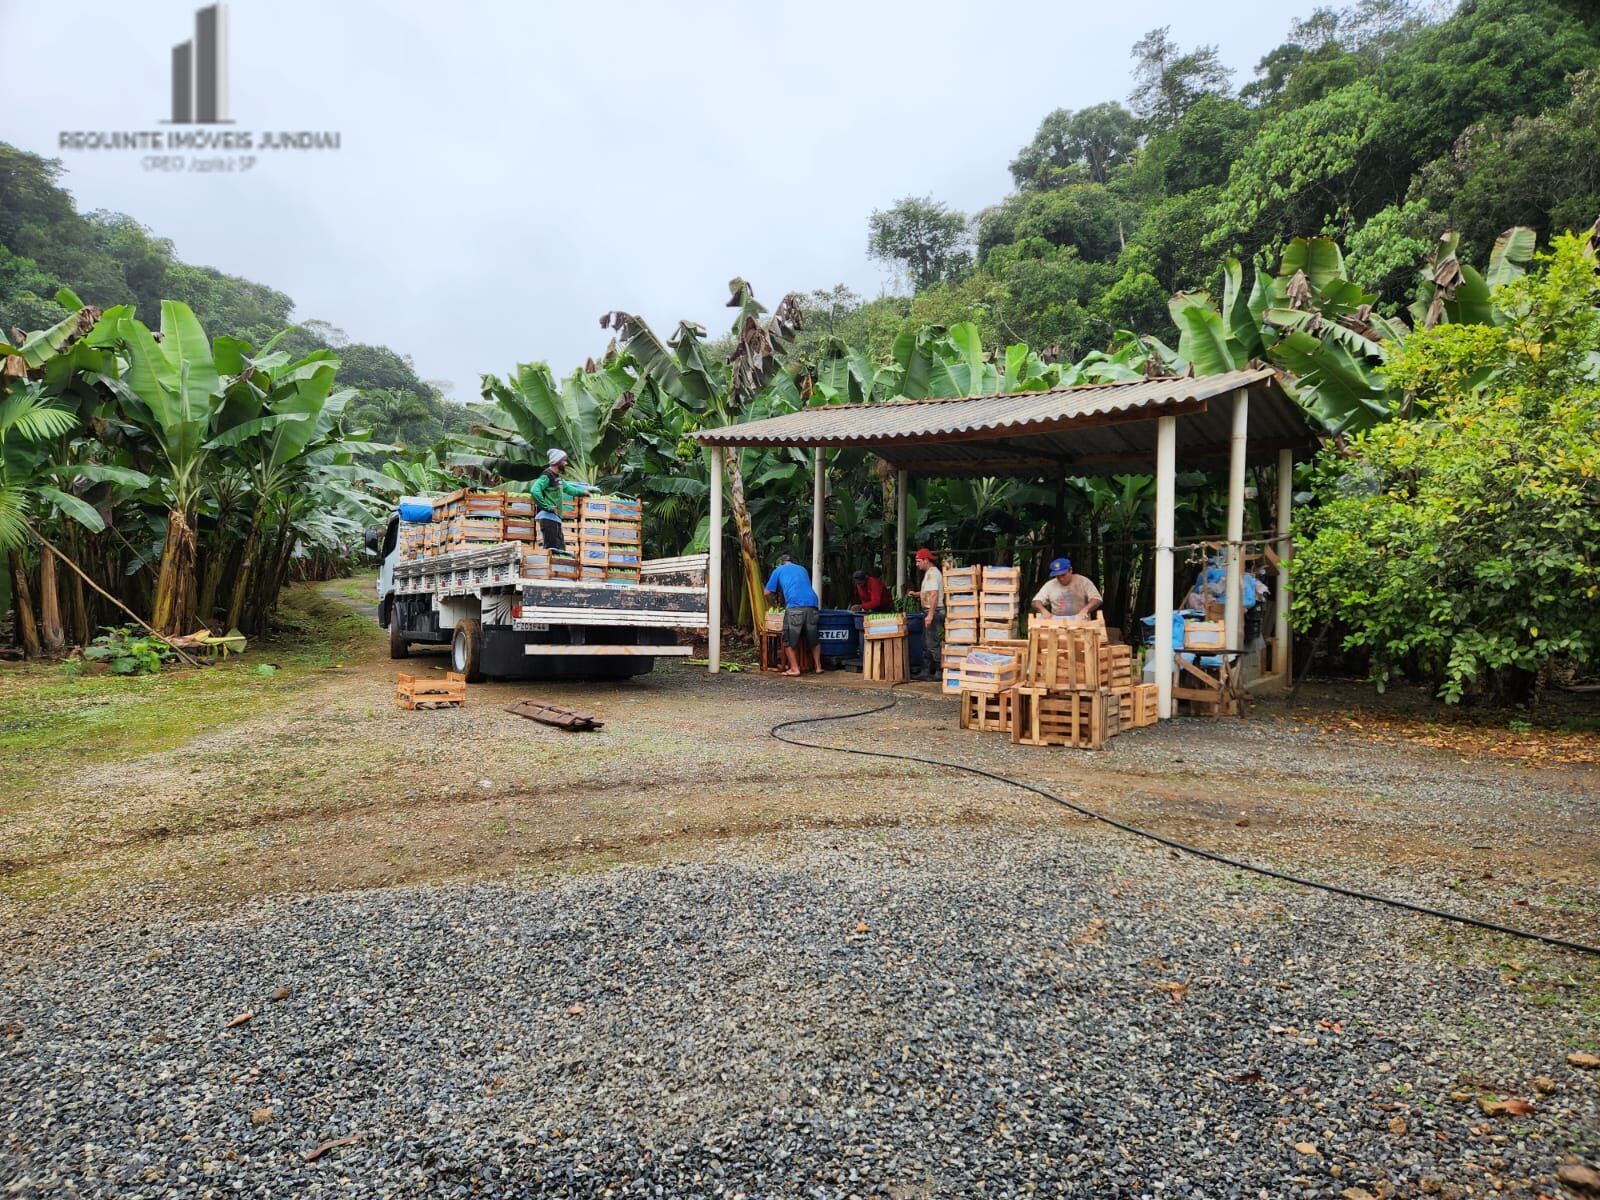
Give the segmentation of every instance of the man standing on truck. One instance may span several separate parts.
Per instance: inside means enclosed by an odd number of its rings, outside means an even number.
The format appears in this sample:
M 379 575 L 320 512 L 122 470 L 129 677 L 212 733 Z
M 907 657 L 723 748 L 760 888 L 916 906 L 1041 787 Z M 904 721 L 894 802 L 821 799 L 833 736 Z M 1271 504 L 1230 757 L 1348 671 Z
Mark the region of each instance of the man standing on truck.
M 560 477 L 569 461 L 567 453 L 559 449 L 553 447 L 547 451 L 547 468 L 533 482 L 530 492 L 538 508 L 536 515 L 542 543 L 547 550 L 557 554 L 568 554 L 565 547 L 561 515 L 563 500 L 566 496 L 580 497 L 598 490 L 591 485 L 566 482 Z

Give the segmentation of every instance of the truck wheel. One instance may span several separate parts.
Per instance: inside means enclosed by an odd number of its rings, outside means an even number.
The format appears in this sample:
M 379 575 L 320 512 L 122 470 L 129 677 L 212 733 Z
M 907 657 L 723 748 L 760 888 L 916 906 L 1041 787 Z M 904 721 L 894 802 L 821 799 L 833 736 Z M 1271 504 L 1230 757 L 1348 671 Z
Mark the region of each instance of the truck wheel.
M 451 645 L 451 669 L 462 674 L 468 683 L 476 683 L 482 680 L 480 664 L 481 638 L 480 620 L 469 618 L 456 623 Z
M 400 616 L 397 605 L 391 605 L 388 624 L 389 654 L 391 659 L 403 659 L 409 657 L 409 642 L 402 628 Z

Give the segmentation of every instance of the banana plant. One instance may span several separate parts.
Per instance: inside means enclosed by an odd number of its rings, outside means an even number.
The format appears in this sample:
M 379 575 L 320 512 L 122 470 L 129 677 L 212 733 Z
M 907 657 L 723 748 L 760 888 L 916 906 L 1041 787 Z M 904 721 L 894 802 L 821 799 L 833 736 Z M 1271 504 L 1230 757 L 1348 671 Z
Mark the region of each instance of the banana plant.
M 546 450 L 554 445 L 568 453 L 572 477 L 590 483 L 617 472 L 629 433 L 628 415 L 636 400 L 637 380 L 627 355 L 611 354 L 599 365 L 589 362 L 557 383 L 546 363 L 521 363 L 505 381 L 490 374 L 482 377 L 482 397 L 494 406 L 488 419 L 477 423 L 463 444 L 488 454 L 499 473 L 508 479 L 533 480 L 547 465 Z

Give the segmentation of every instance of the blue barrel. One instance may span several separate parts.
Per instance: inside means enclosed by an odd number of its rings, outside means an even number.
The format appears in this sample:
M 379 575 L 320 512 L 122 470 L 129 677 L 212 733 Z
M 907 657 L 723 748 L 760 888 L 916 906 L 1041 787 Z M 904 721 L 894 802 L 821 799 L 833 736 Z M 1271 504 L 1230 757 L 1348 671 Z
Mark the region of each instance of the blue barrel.
M 399 501 L 398 508 L 400 519 L 408 523 L 428 523 L 434 520 L 434 507 L 429 499 L 416 497 L 404 497 Z
M 819 643 L 824 659 L 860 658 L 862 653 L 861 625 L 859 615 L 846 610 L 821 609 L 819 615 Z

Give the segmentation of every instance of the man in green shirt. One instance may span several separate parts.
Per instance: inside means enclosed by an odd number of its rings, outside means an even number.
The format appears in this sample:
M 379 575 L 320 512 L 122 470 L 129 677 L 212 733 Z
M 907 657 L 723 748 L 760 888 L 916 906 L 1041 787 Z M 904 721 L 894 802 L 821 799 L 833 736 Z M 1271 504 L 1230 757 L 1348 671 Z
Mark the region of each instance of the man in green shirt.
M 562 525 L 561 510 L 564 496 L 580 497 L 598 490 L 590 485 L 565 481 L 560 477 L 569 461 L 566 452 L 552 447 L 547 452 L 548 467 L 533 482 L 530 493 L 538 507 L 536 517 L 544 547 L 553 553 L 566 554 Z

